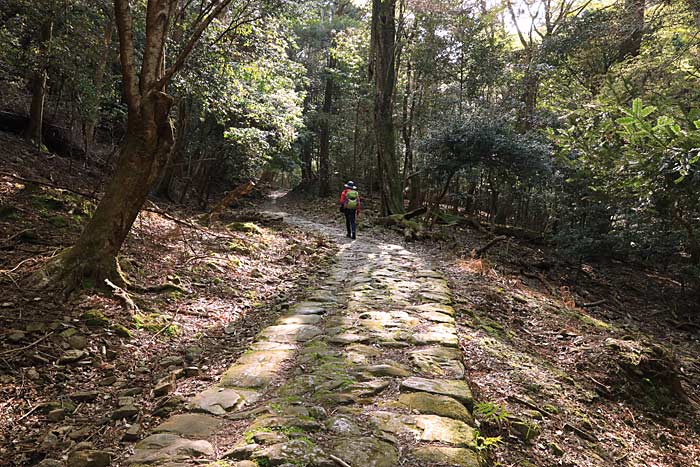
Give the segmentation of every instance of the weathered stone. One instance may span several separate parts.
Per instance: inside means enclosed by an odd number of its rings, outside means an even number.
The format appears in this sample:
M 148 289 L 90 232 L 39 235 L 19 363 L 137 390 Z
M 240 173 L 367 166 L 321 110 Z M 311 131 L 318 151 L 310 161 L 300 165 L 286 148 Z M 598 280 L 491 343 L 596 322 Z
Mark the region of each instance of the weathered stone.
M 99 386 L 110 386 L 117 382 L 117 378 L 114 376 L 108 376 L 106 377 L 101 379 L 98 383 Z
M 261 339 L 285 343 L 305 342 L 322 333 L 321 329 L 314 325 L 296 324 L 284 324 L 282 325 L 275 325 L 267 327 L 260 335 Z
M 416 426 L 416 421 L 413 416 L 384 411 L 375 411 L 370 414 L 369 417 L 370 422 L 380 431 L 390 433 L 395 435 L 410 434 L 417 437 L 419 435 L 419 431 Z
M 204 438 L 208 437 L 216 431 L 221 424 L 221 420 L 212 416 L 203 414 L 179 414 L 171 417 L 167 420 L 156 427 L 153 431 L 157 433 L 162 432 L 174 433 L 189 438 Z
M 365 370 L 371 374 L 375 376 L 384 377 L 382 376 L 395 377 L 405 377 L 410 376 L 411 373 L 405 369 L 395 365 L 385 364 L 379 364 L 377 365 L 372 365 L 368 366 Z
M 446 304 L 438 303 L 424 303 L 424 304 L 412 306 L 410 308 L 411 310 L 415 310 L 419 312 L 436 312 L 446 314 L 450 316 L 455 316 L 455 311 L 453 307 Z
M 8 336 L 8 340 L 13 343 L 17 343 L 24 339 L 26 336 L 25 332 L 19 331 L 15 331 Z
M 46 324 L 41 322 L 31 322 L 27 324 L 25 329 L 27 333 L 37 333 L 44 332 L 46 328 Z
M 355 333 L 348 332 L 344 332 L 336 335 L 328 339 L 328 342 L 342 345 L 347 344 L 351 344 L 367 342 L 369 340 L 369 336 Z
M 262 445 L 270 445 L 282 443 L 288 441 L 288 438 L 284 434 L 275 432 L 260 432 L 253 435 L 252 438 L 255 443 Z
M 36 465 L 38 466 L 36 467 L 64 467 L 64 463 L 60 461 L 53 459 L 45 459 Z
M 246 400 L 245 396 L 250 395 L 250 391 L 237 390 L 214 386 L 209 388 L 193 397 L 188 405 L 190 409 L 206 412 L 217 415 L 222 415 L 231 410 L 242 406 Z
M 223 454 L 222 457 L 226 459 L 243 460 L 251 458 L 253 454 L 260 446 L 256 444 L 243 444 L 232 447 L 233 448 Z M 255 464 L 256 466 L 259 464 Z
M 62 408 L 58 408 L 60 409 L 55 409 L 50 411 L 47 415 L 48 420 L 53 422 L 63 420 L 66 414 L 66 410 Z
M 361 431 L 359 427 L 350 417 L 343 415 L 334 415 L 328 419 L 326 423 L 326 427 L 331 431 L 338 434 L 346 436 L 347 435 L 360 435 Z
M 139 409 L 132 405 L 127 405 L 118 408 L 113 412 L 111 417 L 113 420 L 130 419 L 135 416 L 139 413 Z
M 401 389 L 409 391 L 421 391 L 436 394 L 449 396 L 454 398 L 466 405 L 471 410 L 473 407 L 473 397 L 470 389 L 466 382 L 457 380 L 434 379 L 430 379 L 415 377 L 411 377 L 404 380 L 401 384 Z
M 423 430 L 420 439 L 423 441 L 435 441 L 443 443 L 461 446 L 466 446 L 472 444 L 475 439 L 474 429 L 461 421 L 435 415 L 418 415 L 415 417 L 417 427 Z
M 326 311 L 320 303 L 310 302 L 301 302 L 294 306 L 291 310 L 293 314 L 304 315 L 311 315 L 324 314 Z
M 159 364 L 162 366 L 166 368 L 172 366 L 179 366 L 183 364 L 184 362 L 183 358 L 179 356 L 173 355 L 169 356 L 167 356 L 160 360 Z
M 389 386 L 390 382 L 386 380 L 372 380 L 370 381 L 353 384 L 350 388 L 355 396 L 360 397 L 372 396 L 380 393 Z
M 313 325 L 317 324 L 322 320 L 321 316 L 312 314 L 306 315 L 294 315 L 285 317 L 280 320 L 279 323 L 285 325 Z
M 340 440 L 334 445 L 332 450 L 335 455 L 347 463 L 352 466 L 373 467 L 395 467 L 398 463 L 398 452 L 395 446 L 387 442 L 372 438 L 346 438 Z
M 176 386 L 174 375 L 170 375 L 160 380 L 155 386 L 153 390 L 154 395 L 159 396 L 163 396 L 169 394 L 175 390 Z
M 412 411 L 416 411 L 423 414 L 430 414 L 457 419 L 474 426 L 474 421 L 473 417 L 466 407 L 451 397 L 423 392 L 413 392 L 399 395 L 399 403 Z
M 439 323 L 430 327 L 427 331 L 414 334 L 411 339 L 412 342 L 418 345 L 425 345 L 438 344 L 444 346 L 457 348 L 459 343 L 456 333 L 456 328 L 452 325 L 448 325 Z
M 147 464 L 168 461 L 184 461 L 190 459 L 210 458 L 214 456 L 215 452 L 213 446 L 209 442 L 202 440 L 188 440 L 170 433 L 160 433 L 149 436 L 135 445 L 135 450 L 134 455 L 127 460 L 127 464 Z
M 518 420 L 510 423 L 510 428 L 511 426 L 511 431 L 524 441 L 530 441 L 540 435 L 541 431 L 538 425 L 524 421 Z
M 106 467 L 110 465 L 111 461 L 111 454 L 105 451 L 91 450 L 82 450 L 80 451 L 74 451 L 69 457 L 67 463 L 67 467 Z
M 118 403 L 120 408 L 126 405 L 134 405 L 134 401 L 135 399 L 131 396 L 125 396 L 121 397 L 117 397 L 117 405 Z
M 82 350 L 75 349 L 71 349 L 66 351 L 58 360 L 58 364 L 64 364 L 73 363 L 78 361 L 87 356 L 88 354 Z
M 139 440 L 141 432 L 141 428 L 140 424 L 136 423 L 127 428 L 125 432 L 122 437 L 122 441 L 129 442 L 134 442 Z
M 413 364 L 422 372 L 427 373 L 432 376 L 460 379 L 464 377 L 465 371 L 461 361 L 462 356 L 459 350 L 440 346 L 424 348 L 410 352 L 410 358 Z
M 452 324 L 454 325 L 455 321 L 454 317 L 450 315 L 435 311 L 427 311 L 429 312 L 424 312 L 420 314 L 421 318 L 428 321 L 441 323 Z
M 282 365 L 285 361 L 293 356 L 292 350 L 256 350 L 245 354 L 240 358 L 237 363 L 229 368 L 224 374 L 221 379 L 220 384 L 225 387 L 258 388 L 264 388 L 268 386 L 277 375 Z
M 72 393 L 69 397 L 73 400 L 77 402 L 90 402 L 96 399 L 99 394 L 97 391 L 80 391 L 78 392 Z
M 422 291 L 418 294 L 422 301 L 427 302 L 436 302 L 442 304 L 449 305 L 452 301 L 449 293 L 433 292 Z
M 67 340 L 69 345 L 72 349 L 80 350 L 84 350 L 87 346 L 88 342 L 85 336 L 77 334 L 69 336 Z
M 320 459 L 324 458 L 324 454 L 322 450 L 307 440 L 298 439 L 265 447 L 253 453 L 253 458 L 257 460 L 259 465 L 282 466 L 288 463 L 293 463 L 293 465 L 318 465 Z
M 129 388 L 121 390 L 117 393 L 118 397 L 132 396 L 140 394 L 143 392 L 143 388 L 137 387 L 133 387 L 135 388 Z
M 69 438 L 75 441 L 78 441 L 89 437 L 94 433 L 94 429 L 88 425 L 77 430 L 71 431 L 68 435 Z
M 458 467 L 480 467 L 483 465 L 479 456 L 472 450 L 464 448 L 445 447 L 437 446 L 427 446 L 423 447 L 418 447 L 411 452 L 411 456 L 418 460 L 422 465 L 439 464 L 443 464 Z

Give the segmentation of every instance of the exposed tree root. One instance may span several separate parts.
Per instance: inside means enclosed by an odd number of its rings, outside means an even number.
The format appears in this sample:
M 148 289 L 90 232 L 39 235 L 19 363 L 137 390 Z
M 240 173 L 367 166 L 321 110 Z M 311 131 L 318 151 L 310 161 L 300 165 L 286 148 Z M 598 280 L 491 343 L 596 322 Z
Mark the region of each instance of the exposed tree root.
M 488 243 L 481 247 L 477 249 L 473 250 L 473 256 L 476 258 L 480 257 L 484 253 L 494 246 L 498 243 L 507 239 L 508 237 L 504 235 L 498 236 L 491 239 Z
M 133 315 L 140 311 L 138 307 L 127 291 L 111 282 L 109 279 L 105 279 L 105 283 L 112 289 L 114 296 L 118 298 L 129 313 Z

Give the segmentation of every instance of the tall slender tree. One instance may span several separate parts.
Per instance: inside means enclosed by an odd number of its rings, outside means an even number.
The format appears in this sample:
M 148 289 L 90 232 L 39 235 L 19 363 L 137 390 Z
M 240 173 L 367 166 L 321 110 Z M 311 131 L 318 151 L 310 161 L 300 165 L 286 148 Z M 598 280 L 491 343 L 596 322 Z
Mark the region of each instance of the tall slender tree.
M 117 256 L 133 224 L 151 189 L 158 178 L 174 143 L 174 133 L 170 118 L 173 99 L 166 91 L 168 83 L 183 67 L 206 29 L 215 20 L 230 21 L 224 32 L 234 31 L 241 25 L 259 19 L 266 4 L 245 2 L 229 12 L 228 8 L 233 0 L 214 0 L 203 2 L 190 27 L 190 32 L 179 51 L 171 61 L 166 58 L 166 46 L 172 33 L 171 23 L 187 14 L 182 7 L 190 4 L 173 0 L 148 0 L 145 4 L 145 36 L 142 50 L 138 50 L 134 36 L 135 22 L 131 0 L 115 0 L 114 5 L 119 41 L 119 50 L 124 94 L 128 108 L 126 139 L 121 148 L 117 167 L 94 214 L 85 227 L 76 244 L 63 252 L 47 265 L 43 281 L 47 284 L 58 279 L 69 292 L 84 279 L 90 278 L 100 285 L 106 278 L 118 284 L 125 284 L 126 280 L 120 270 Z M 139 55 L 141 66 L 136 69 Z
M 375 93 L 374 124 L 375 128 L 383 213 L 387 215 L 404 212 L 402 189 L 402 180 L 400 176 L 396 151 L 396 141 L 393 117 L 394 98 L 396 83 L 396 70 L 395 65 L 396 53 L 396 0 L 373 0 L 372 9 L 372 37 L 373 43 L 370 50 L 374 54 L 370 61 L 370 73 L 375 82 Z

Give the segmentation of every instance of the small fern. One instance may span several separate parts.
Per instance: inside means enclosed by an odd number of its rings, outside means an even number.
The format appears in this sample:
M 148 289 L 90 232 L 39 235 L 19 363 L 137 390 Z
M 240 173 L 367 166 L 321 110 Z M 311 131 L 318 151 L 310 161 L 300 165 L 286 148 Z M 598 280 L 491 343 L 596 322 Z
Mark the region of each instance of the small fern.
M 475 403 L 474 413 L 482 420 L 486 422 L 500 424 L 506 420 L 510 414 L 502 404 L 495 404 L 491 402 L 481 402 L 476 404 Z
M 475 447 L 477 451 L 484 451 L 489 452 L 497 448 L 503 441 L 501 436 L 493 437 L 483 437 L 477 429 L 475 432 Z

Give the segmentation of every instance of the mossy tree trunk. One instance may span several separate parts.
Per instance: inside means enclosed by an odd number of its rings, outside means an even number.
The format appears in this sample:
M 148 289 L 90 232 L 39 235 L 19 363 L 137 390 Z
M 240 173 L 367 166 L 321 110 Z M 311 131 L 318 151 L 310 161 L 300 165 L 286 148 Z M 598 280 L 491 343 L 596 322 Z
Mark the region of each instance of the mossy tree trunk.
M 61 282 L 67 292 L 73 289 L 86 279 L 90 279 L 101 287 L 106 278 L 119 285 L 125 283 L 117 262 L 117 256 L 139 212 L 162 170 L 173 144 L 173 130 L 169 114 L 173 103 L 173 98 L 164 92 L 169 82 L 183 65 L 209 24 L 226 9 L 232 0 L 211 1 L 206 9 L 208 13 L 192 26 L 192 32 L 170 67 L 166 69 L 165 45 L 168 41 L 171 18 L 177 15 L 177 4 L 170 0 L 147 0 L 145 7 L 145 34 L 143 50 L 137 54 L 134 37 L 134 22 L 130 0 L 114 0 L 124 92 L 128 107 L 127 132 L 116 170 L 94 214 L 87 224 L 75 245 L 62 253 L 47 265 L 43 279 L 45 285 L 56 281 Z M 136 70 L 137 56 L 141 57 L 141 71 Z

